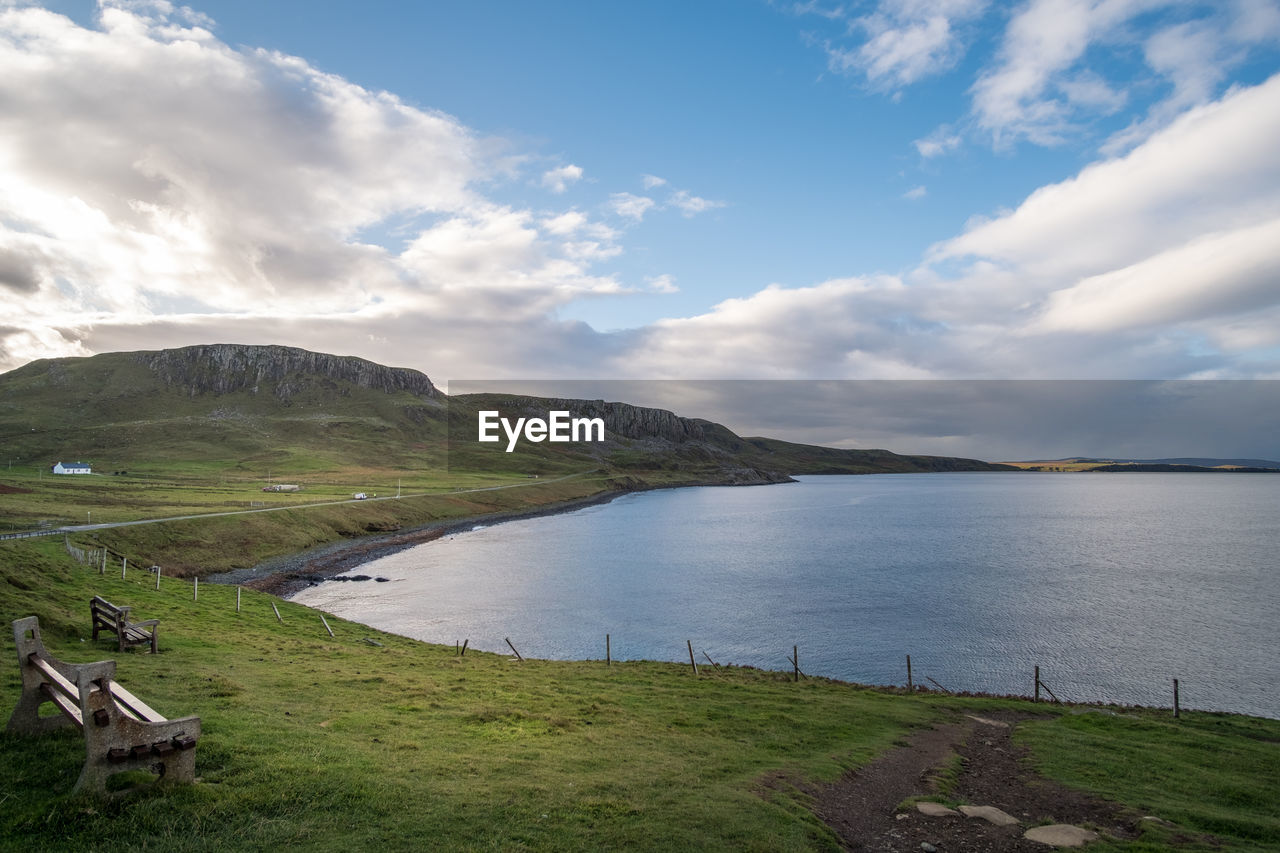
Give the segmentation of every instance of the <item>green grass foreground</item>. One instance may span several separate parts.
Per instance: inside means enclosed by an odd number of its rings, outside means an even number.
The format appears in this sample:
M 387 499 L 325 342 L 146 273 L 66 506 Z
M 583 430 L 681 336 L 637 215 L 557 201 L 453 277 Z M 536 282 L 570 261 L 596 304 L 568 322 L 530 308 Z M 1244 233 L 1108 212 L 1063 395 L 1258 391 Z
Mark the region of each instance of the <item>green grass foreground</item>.
M 737 668 L 693 676 L 686 664 L 525 661 L 417 642 L 328 616 L 330 639 L 314 610 L 246 590 L 236 613 L 236 589 L 203 583 L 194 602 L 191 581 L 155 577 L 131 569 L 123 580 L 117 567 L 103 576 L 66 558 L 59 540 L 0 543 L 0 623 L 6 636 L 0 666 L 0 709 L 7 719 L 20 685 L 8 623 L 37 614 L 51 652 L 71 662 L 116 658 L 118 680 L 163 714 L 201 716 L 203 732 L 195 757 L 200 784 L 100 801 L 69 794 L 85 758 L 83 737 L 74 729 L 37 738 L 0 734 L 0 848 L 14 850 L 441 849 L 510 850 L 783 850 L 838 849 L 836 838 L 807 808 L 806 786 L 836 777 L 898 743 L 914 728 L 983 709 L 1040 705 L 928 695 L 900 695 L 815 679 L 792 684 L 785 674 Z M 1126 712 L 1120 716 L 1066 714 L 1024 728 L 1038 766 L 1053 776 L 1178 824 L 1174 830 L 1153 825 L 1141 840 L 1112 849 L 1165 850 L 1181 835 L 1184 849 L 1267 850 L 1280 848 L 1280 721 L 1192 713 L 1178 723 L 1162 712 Z M 88 600 L 94 593 L 134 608 L 135 619 L 160 618 L 160 655 L 117 651 L 109 640 L 89 640 Z

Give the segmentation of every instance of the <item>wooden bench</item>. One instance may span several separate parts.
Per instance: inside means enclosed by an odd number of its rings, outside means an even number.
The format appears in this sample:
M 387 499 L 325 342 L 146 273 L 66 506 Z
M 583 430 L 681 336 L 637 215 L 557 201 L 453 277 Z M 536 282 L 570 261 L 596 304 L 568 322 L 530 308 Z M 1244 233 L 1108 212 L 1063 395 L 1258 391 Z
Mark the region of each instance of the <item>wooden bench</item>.
M 200 719 L 194 715 L 170 721 L 114 681 L 116 662 L 110 661 L 70 665 L 51 656 L 43 646 L 37 617 L 29 617 L 12 622 L 22 680 L 22 693 L 8 723 L 7 730 L 25 734 L 38 734 L 71 724 L 81 729 L 86 741 L 86 760 L 74 790 L 105 794 L 108 778 L 126 771 L 146 771 L 156 776 L 155 783 L 194 782 L 195 745 L 200 733 Z M 41 716 L 40 707 L 51 702 L 61 713 Z
M 101 628 L 116 633 L 118 640 L 118 650 L 122 652 L 129 646 L 140 645 L 149 643 L 152 655 L 158 652 L 158 620 L 148 620 L 141 622 L 130 622 L 128 617 L 131 606 L 119 607 L 98 596 L 94 596 L 90 602 L 92 622 L 92 638 L 97 641 Z

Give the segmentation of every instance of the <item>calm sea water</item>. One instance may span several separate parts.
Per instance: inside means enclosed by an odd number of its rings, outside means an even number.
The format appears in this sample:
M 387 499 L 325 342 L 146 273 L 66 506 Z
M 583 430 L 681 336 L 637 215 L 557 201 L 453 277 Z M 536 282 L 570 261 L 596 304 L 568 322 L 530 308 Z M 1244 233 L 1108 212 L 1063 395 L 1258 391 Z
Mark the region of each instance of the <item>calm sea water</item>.
M 916 682 L 931 678 L 949 689 L 1030 694 L 1037 663 L 1043 680 L 1061 699 L 1172 705 L 1172 678 L 1180 679 L 1183 706 L 1280 717 L 1280 476 L 1213 474 L 956 474 L 803 477 L 800 483 L 767 487 L 678 489 L 636 494 L 576 512 L 480 528 L 369 563 L 352 572 L 385 576 L 391 583 L 328 583 L 306 590 L 295 600 L 386 630 L 440 644 L 469 639 L 471 647 L 505 653 L 507 636 L 527 658 L 602 659 L 607 632 L 615 659 L 687 660 L 686 639 L 718 662 L 785 670 L 794 644 L 805 672 L 870 684 L 906 684 L 905 656 L 910 653 Z

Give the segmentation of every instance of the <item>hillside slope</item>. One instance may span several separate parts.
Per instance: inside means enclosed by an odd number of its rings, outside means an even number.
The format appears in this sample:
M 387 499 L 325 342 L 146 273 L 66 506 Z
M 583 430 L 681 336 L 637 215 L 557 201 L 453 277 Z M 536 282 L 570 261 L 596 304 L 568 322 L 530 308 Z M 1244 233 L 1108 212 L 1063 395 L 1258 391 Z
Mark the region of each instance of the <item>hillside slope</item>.
M 0 376 L 0 438 L 11 456 L 29 466 L 49 465 L 58 460 L 91 462 L 98 471 L 171 469 L 176 463 L 206 472 L 288 476 L 358 467 L 403 471 L 486 471 L 541 476 L 602 468 L 640 477 L 642 471 L 664 472 L 658 481 L 741 483 L 777 482 L 794 473 L 865 473 L 997 469 L 975 460 L 903 456 L 880 450 L 866 451 L 814 447 L 767 439 L 744 439 L 720 424 L 620 402 L 545 399 L 507 395 L 446 397 L 420 372 L 288 347 L 223 344 L 37 361 Z M 608 439 L 600 444 L 523 444 L 512 454 L 474 442 L 477 410 L 497 406 L 510 415 L 536 415 L 555 408 L 605 420 Z

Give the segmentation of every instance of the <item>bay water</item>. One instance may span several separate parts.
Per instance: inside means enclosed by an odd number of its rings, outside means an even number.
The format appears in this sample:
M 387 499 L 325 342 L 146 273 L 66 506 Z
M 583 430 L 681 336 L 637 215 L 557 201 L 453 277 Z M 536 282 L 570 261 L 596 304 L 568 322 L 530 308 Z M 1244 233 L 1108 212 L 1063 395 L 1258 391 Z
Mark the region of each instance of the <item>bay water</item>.
M 614 659 L 687 660 L 690 640 L 699 659 L 789 671 L 792 648 L 798 645 L 800 668 L 809 674 L 878 685 L 906 684 L 906 655 L 911 655 L 915 683 L 961 691 L 1031 694 L 1037 664 L 1043 681 L 1060 699 L 1170 706 L 1173 678 L 1180 679 L 1182 706 L 1280 718 L 1280 475 L 1161 473 L 1027 473 L 802 476 L 797 483 L 763 487 L 698 487 L 637 493 L 573 512 L 485 526 L 384 557 L 348 573 L 388 577 L 389 583 L 326 582 L 297 594 L 296 601 L 388 631 L 436 643 L 507 652 L 506 637 L 527 657 L 603 660 L 608 633 Z

